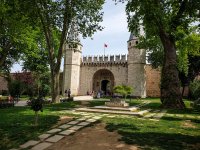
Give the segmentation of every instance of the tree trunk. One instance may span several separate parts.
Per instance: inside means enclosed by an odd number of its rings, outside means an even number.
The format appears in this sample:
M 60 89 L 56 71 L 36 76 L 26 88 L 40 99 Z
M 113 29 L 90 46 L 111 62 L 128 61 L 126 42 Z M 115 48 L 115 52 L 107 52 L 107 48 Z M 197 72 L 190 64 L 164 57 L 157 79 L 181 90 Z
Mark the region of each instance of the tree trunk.
M 181 93 L 183 99 L 184 96 L 185 90 L 185 85 L 183 85 L 182 90 L 182 95 Z
M 162 70 L 161 79 L 161 98 L 162 106 L 165 108 L 174 108 L 183 109 L 185 106 L 183 100 L 182 102 L 182 98 L 180 88 L 180 84 L 178 74 L 177 63 L 176 50 L 174 41 L 170 37 L 167 33 L 162 30 L 160 32 L 160 36 L 162 43 L 164 47 L 164 62 Z
M 38 126 L 38 111 L 35 111 L 35 126 Z
M 52 71 L 51 74 L 51 78 L 52 90 L 51 94 L 52 92 L 52 102 L 55 103 L 59 103 L 60 101 L 59 95 L 60 95 L 59 80 L 60 73 L 58 72 Z

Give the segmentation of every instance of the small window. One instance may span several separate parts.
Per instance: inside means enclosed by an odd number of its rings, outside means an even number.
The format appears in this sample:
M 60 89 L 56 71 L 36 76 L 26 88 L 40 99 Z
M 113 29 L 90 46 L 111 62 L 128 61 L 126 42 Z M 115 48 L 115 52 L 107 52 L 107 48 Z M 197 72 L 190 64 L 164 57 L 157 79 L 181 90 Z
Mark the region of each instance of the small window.
M 135 42 L 137 46 L 138 42 L 138 41 Z
M 129 46 L 131 46 L 131 42 L 130 41 Z

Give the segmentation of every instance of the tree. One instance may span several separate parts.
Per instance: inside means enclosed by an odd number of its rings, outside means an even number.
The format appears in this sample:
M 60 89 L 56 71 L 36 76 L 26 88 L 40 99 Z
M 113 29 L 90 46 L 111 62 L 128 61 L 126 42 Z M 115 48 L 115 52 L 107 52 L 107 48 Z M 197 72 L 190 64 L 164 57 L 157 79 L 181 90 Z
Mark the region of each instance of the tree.
M 97 24 L 102 21 L 102 17 L 103 13 L 101 11 L 103 3 L 104 5 L 104 0 L 87 0 L 83 1 L 75 0 L 56 0 L 58 1 L 52 0 L 27 0 L 23 1 L 27 11 L 28 11 L 29 15 L 35 18 L 39 19 L 39 24 L 44 33 L 48 52 L 48 60 L 50 65 L 51 77 L 52 101 L 55 102 L 59 102 L 59 92 L 60 94 L 59 85 L 59 80 L 61 60 L 63 55 L 64 48 L 66 43 L 66 40 L 69 39 L 69 35 L 70 27 L 74 25 L 72 20 L 75 20 L 79 33 L 82 33 L 83 37 L 91 36 L 95 31 L 103 29 Z
M 0 69 L 1 69 L 5 71 L 9 71 L 13 63 L 19 59 L 20 55 L 26 47 L 27 45 L 27 38 L 26 38 L 30 30 L 30 27 L 27 21 L 26 17 L 21 11 L 20 5 L 20 1 L 16 0 L 11 0 L 13 1 L 7 0 L 0 0 Z
M 36 98 L 31 98 L 30 103 L 31 108 L 35 113 L 35 126 L 39 125 L 38 124 L 38 113 L 39 111 L 43 112 L 43 99 L 40 97 Z
M 32 35 L 30 36 L 34 42 L 33 42 L 31 47 L 27 48 L 23 55 L 22 54 L 23 66 L 23 70 L 25 71 L 29 71 L 32 73 L 34 80 L 34 85 L 31 85 L 26 88 L 30 89 L 30 95 L 33 96 L 44 96 L 44 97 L 49 93 L 50 77 L 49 69 L 48 56 L 48 52 L 46 48 L 46 44 L 44 36 L 38 27 L 34 29 L 36 30 L 32 31 Z
M 191 1 L 185 0 L 175 1 L 165 0 L 167 1 L 150 0 L 146 0 L 142 1 L 138 0 L 129 0 L 126 7 L 126 11 L 128 15 L 128 22 L 129 30 L 137 34 L 141 25 L 144 27 L 145 34 L 145 38 L 148 39 L 154 37 L 161 41 L 164 51 L 163 64 L 161 76 L 161 98 L 162 106 L 166 108 L 184 108 L 185 106 L 182 100 L 178 75 L 177 62 L 176 46 L 175 45 L 178 39 L 177 35 L 177 31 L 180 29 L 184 30 L 187 34 L 188 29 L 192 22 L 199 20 L 199 14 L 200 2 L 197 0 Z
M 21 94 L 23 94 L 25 91 L 27 94 L 28 90 L 28 87 L 32 86 L 34 82 L 34 80 L 31 73 L 29 72 L 17 72 L 19 73 L 15 73 L 11 75 L 11 78 L 9 83 L 8 84 L 9 93 L 10 93 L 12 97 L 16 97 L 19 98 Z
M 124 85 L 118 85 L 120 86 L 115 86 L 113 89 L 114 93 L 117 93 L 123 95 L 126 100 L 127 95 L 130 95 L 133 91 L 132 87 Z
M 177 65 L 179 73 L 179 78 L 181 83 L 182 89 L 182 95 L 183 97 L 185 86 L 189 85 L 191 81 L 193 81 L 195 77 L 199 74 L 200 70 L 200 36 L 196 27 L 191 27 L 191 29 L 189 29 L 190 33 L 185 33 L 184 31 L 179 29 L 176 34 L 177 37 L 179 37 L 176 42 L 177 56 L 178 58 Z M 160 40 L 156 37 L 152 37 L 148 39 L 142 37 L 140 38 L 140 42 L 138 45 L 139 48 L 146 49 L 148 52 L 148 60 L 154 68 L 161 67 L 162 67 L 163 63 L 164 51 L 164 49 Z

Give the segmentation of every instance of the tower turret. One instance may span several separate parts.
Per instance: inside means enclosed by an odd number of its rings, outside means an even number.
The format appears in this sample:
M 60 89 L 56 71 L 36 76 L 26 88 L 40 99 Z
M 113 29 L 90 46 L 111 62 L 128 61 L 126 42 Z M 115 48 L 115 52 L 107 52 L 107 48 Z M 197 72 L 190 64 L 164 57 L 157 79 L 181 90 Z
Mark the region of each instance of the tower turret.
M 139 49 L 135 46 L 138 44 L 139 40 L 132 32 L 130 35 L 130 37 L 127 43 L 128 45 L 128 82 L 129 86 L 133 87 L 134 91 L 133 95 L 135 96 L 142 97 L 142 98 L 146 97 L 146 77 L 145 73 L 146 55 L 146 51 L 143 49 Z
M 62 94 L 64 95 L 66 90 L 71 90 L 71 94 L 74 95 L 78 95 L 79 90 L 80 78 L 80 66 L 81 62 L 82 46 L 80 42 L 78 31 L 78 29 L 75 21 L 73 21 L 70 27 L 70 29 L 67 37 L 65 50 L 64 53 L 64 64 L 63 77 L 63 81 Z

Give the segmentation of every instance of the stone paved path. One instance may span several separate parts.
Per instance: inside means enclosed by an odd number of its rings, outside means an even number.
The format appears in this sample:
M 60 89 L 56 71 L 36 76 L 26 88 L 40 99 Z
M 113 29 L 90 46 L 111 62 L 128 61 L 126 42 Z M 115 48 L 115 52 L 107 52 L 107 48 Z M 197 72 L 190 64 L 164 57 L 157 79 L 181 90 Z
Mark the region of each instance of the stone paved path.
M 27 142 L 21 145 L 20 146 L 18 149 L 10 149 L 13 150 L 20 150 L 24 149 L 39 150 L 43 150 L 47 148 L 53 144 L 64 138 L 64 137 L 72 134 L 83 128 L 88 126 L 94 123 L 99 120 L 102 116 L 100 116 L 92 114 L 86 114 L 89 116 L 85 117 L 79 118 L 75 120 L 65 123 L 57 127 L 50 130 L 43 134 L 38 137 L 40 139 L 36 141 L 34 140 L 27 141 Z

